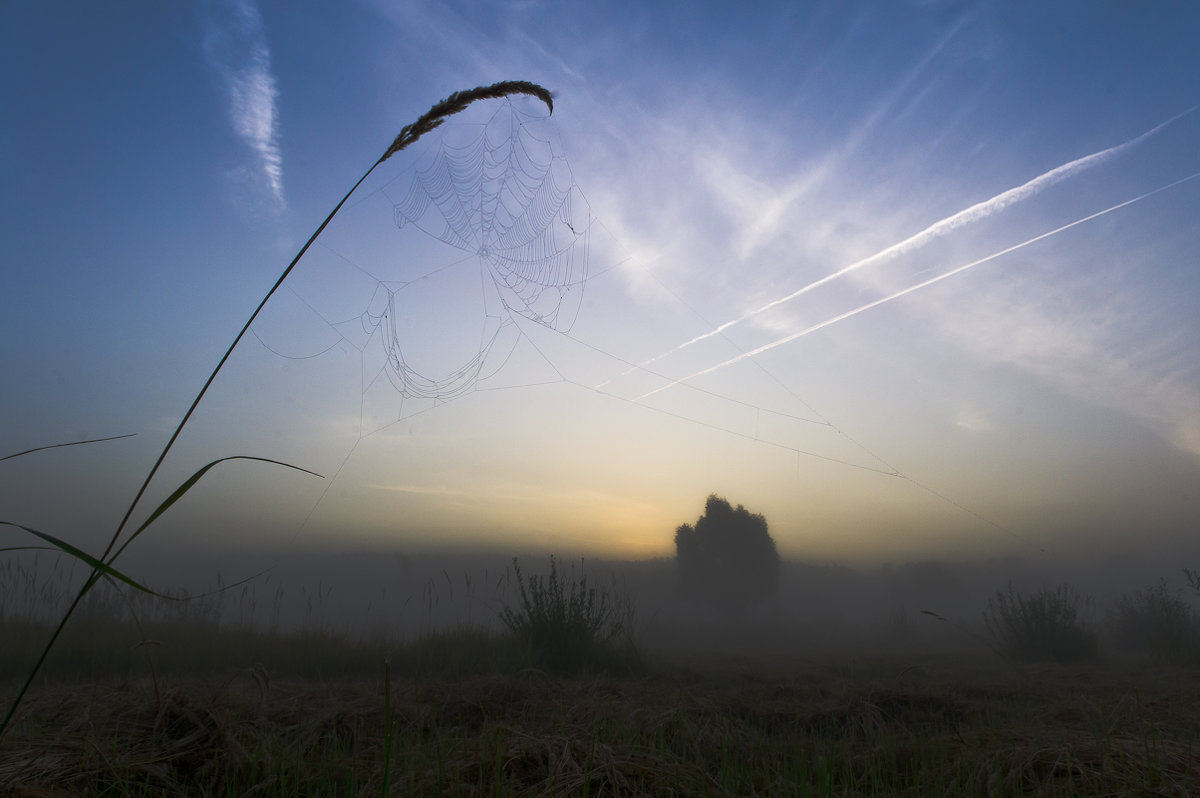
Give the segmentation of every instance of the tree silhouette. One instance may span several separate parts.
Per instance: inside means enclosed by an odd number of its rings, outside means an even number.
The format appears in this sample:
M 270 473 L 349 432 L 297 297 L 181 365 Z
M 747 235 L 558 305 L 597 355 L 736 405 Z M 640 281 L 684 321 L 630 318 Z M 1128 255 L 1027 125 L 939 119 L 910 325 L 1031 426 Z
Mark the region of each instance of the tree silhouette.
M 704 513 L 694 525 L 684 524 L 678 527 L 675 534 L 680 591 L 685 597 L 701 599 L 716 604 L 737 607 L 772 597 L 777 592 L 780 560 L 775 543 L 769 534 L 767 521 L 763 515 L 751 513 L 740 504 L 735 508 L 724 498 L 712 494 L 707 498 Z

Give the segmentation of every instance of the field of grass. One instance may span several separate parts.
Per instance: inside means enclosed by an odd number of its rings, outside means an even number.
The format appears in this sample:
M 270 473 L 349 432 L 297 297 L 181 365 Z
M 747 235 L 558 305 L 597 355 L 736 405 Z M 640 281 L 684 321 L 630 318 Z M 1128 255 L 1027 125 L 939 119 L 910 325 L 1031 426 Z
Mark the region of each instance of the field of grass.
M 1200 673 L 1109 664 L 1012 667 L 991 659 L 750 661 L 717 658 L 646 662 L 623 677 L 588 672 L 559 677 L 529 666 L 504 638 L 461 631 L 415 642 L 388 655 L 365 645 L 343 645 L 343 666 L 355 661 L 363 670 L 337 668 L 338 677 L 316 675 L 310 664 L 290 669 L 285 660 L 302 649 L 260 643 L 273 660 L 185 674 L 161 662 L 152 679 L 145 661 L 125 674 L 81 678 L 51 675 L 41 678 L 0 747 L 0 795 L 222 795 L 587 796 L 906 795 L 1195 796 L 1200 788 Z M 0 686 L 0 699 L 9 701 L 16 687 L 12 671 Z M 248 640 L 230 638 L 222 647 L 230 659 Z M 310 653 L 331 648 L 308 639 Z
M 0 743 L 0 795 L 779 796 L 1129 796 L 1200 796 L 1200 673 L 1191 657 L 1196 618 L 1179 595 L 1161 591 L 1127 596 L 1116 627 L 1166 628 L 1189 656 L 1173 660 L 1150 644 L 1100 657 L 1090 636 L 1080 644 L 1075 594 L 1065 588 L 1033 594 L 999 593 L 989 612 L 994 647 L 979 639 L 956 653 L 910 646 L 890 655 L 866 655 L 883 647 L 825 648 L 810 630 L 808 654 L 745 647 L 718 637 L 693 648 L 654 648 L 667 639 L 635 639 L 635 609 L 616 587 L 597 589 L 551 562 L 549 573 L 520 575 L 498 626 L 457 625 L 402 639 L 336 630 L 321 623 L 294 631 L 248 622 L 254 593 L 241 590 L 231 606 L 226 593 L 179 603 L 103 590 L 94 592 L 54 648 Z M 9 562 L 0 615 L 0 701 L 9 706 L 50 631 L 66 591 L 55 592 L 36 571 Z M 932 627 L 971 633 L 934 616 Z
M 515 796 L 1200 796 L 1200 610 L 1200 575 L 1185 569 L 1189 592 L 1160 585 L 1120 597 L 1108 615 L 1111 637 L 1142 660 L 1101 659 L 1103 643 L 1087 617 L 1092 602 L 1065 585 L 1024 596 L 1010 584 L 991 599 L 984 619 L 990 642 L 966 625 L 927 609 L 916 610 L 993 651 L 939 656 L 919 652 L 911 613 L 892 614 L 887 634 L 910 645 L 901 657 L 830 654 L 762 656 L 665 652 L 668 641 L 713 639 L 713 623 L 679 631 L 678 616 L 659 618 L 659 651 L 636 639 L 633 605 L 623 596 L 556 569 L 524 579 L 515 559 L 512 568 L 520 601 L 499 610 L 500 627 L 458 626 L 407 639 L 334 630 L 320 615 L 325 588 L 304 596 L 309 613 L 302 628 L 280 631 L 281 588 L 275 588 L 272 622 L 256 626 L 252 588 L 243 588 L 236 623 L 225 613 L 228 588 L 176 603 L 134 581 L 113 565 L 125 549 L 212 469 L 229 460 L 247 460 L 312 474 L 299 466 L 252 455 L 225 456 L 200 467 L 135 527 L 131 520 L 170 450 L 229 356 L 300 259 L 374 167 L 477 99 L 527 94 L 552 107 L 551 92 L 525 81 L 507 81 L 451 95 L 408 126 L 318 227 L 261 301 L 184 413 L 99 558 L 51 534 L 0 518 L 0 525 L 36 538 L 36 545 L 3 548 L 4 552 L 48 549 L 70 556 L 90 573 L 80 582 L 56 560 L 51 577 L 14 559 L 0 560 L 0 706 L 11 710 L 0 723 L 0 797 L 61 795 L 206 796 L 294 795 Z M 763 642 L 829 643 L 815 627 L 763 625 L 744 609 L 721 615 L 727 642 L 732 631 Z M 729 570 L 724 558 L 693 593 L 711 596 Z M 40 446 L 0 457 L 7 460 L 51 449 L 110 441 L 115 437 Z M 826 615 L 838 606 L 813 594 L 791 604 Z M 908 575 L 936 588 L 940 570 L 913 568 Z M 779 563 L 771 541 L 774 564 L 759 599 L 773 597 Z M 428 582 L 423 598 L 430 615 L 438 602 Z M 821 629 L 845 628 L 849 621 L 827 616 Z M 479 599 L 469 574 L 463 573 L 467 598 Z M 118 582 L 138 592 L 103 592 Z

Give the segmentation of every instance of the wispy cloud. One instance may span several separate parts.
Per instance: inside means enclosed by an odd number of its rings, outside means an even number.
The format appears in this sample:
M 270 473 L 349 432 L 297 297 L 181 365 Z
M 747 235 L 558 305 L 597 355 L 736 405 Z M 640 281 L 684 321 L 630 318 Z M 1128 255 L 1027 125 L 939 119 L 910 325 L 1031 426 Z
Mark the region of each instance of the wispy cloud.
M 450 488 L 443 485 L 423 485 L 407 483 L 399 484 L 369 484 L 364 487 L 373 490 L 379 490 L 411 494 L 455 498 L 477 497 L 481 494 L 477 492 Z
M 1030 374 L 1062 395 L 1074 397 L 1094 406 L 1112 409 L 1136 419 L 1184 452 L 1200 457 L 1200 373 L 1190 343 L 1193 338 L 1186 309 L 1162 306 L 1158 287 L 1147 283 L 1141 270 L 1129 268 L 1123 254 L 1109 260 L 1088 249 L 1079 250 L 1077 241 L 1059 248 L 1051 282 L 1036 271 L 1013 271 L 1003 279 L 987 281 L 987 291 L 980 291 L 978 283 L 945 290 L 922 306 L 923 316 L 945 337 L 980 361 L 1014 367 Z M 1186 279 L 1172 288 L 1190 292 L 1190 280 Z
M 964 209 L 938 221 L 918 232 L 871 255 L 853 262 L 786 295 L 779 297 L 716 327 L 640 364 L 648 365 L 724 332 L 728 329 L 749 320 L 853 272 L 909 253 L 968 224 L 982 220 L 1088 169 L 1099 165 L 1142 142 L 1172 123 L 1196 111 L 1200 106 L 1194 106 L 1130 140 L 1058 166 L 1024 183 Z M 757 351 L 763 351 L 846 317 L 842 316 L 777 342 Z M 894 297 L 890 297 L 846 315 L 852 315 Z M 742 359 L 748 354 L 714 367 L 711 371 Z M 925 283 L 902 291 L 897 297 L 929 283 Z
M 220 78 L 227 92 L 229 115 L 234 132 L 247 144 L 254 156 L 253 167 L 244 169 L 243 174 L 254 184 L 261 186 L 275 212 L 286 209 L 283 179 L 283 164 L 279 143 L 277 101 L 279 92 L 271 68 L 270 52 L 266 42 L 263 20 L 253 0 L 224 0 L 215 4 L 205 37 L 204 49 L 210 65 Z
M 741 361 L 755 356 L 862 313 L 930 286 L 978 266 L 1143 200 L 1200 177 L 1200 171 L 1160 187 L 1048 231 L 986 256 L 961 265 L 948 271 L 789 334 L 783 337 L 671 382 L 638 397 L 639 401 L 685 381 L 710 374 Z

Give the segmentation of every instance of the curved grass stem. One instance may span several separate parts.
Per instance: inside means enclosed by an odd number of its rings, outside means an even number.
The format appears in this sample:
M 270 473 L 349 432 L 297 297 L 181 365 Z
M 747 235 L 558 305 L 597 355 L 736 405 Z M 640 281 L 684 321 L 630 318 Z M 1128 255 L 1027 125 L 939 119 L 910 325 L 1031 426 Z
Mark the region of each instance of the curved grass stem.
M 296 265 L 356 190 L 380 164 L 441 124 L 445 117 L 458 113 L 477 100 L 501 98 L 516 94 L 531 95 L 541 100 L 553 111 L 552 94 L 541 86 L 525 81 L 507 81 L 454 93 L 434 106 L 413 123 L 404 127 L 380 158 L 364 173 L 315 230 L 258 304 L 206 380 L 150 469 L 99 560 L 109 566 L 133 539 L 143 531 L 156 515 L 140 526 L 119 549 L 117 544 L 155 475 L 213 382 L 263 308 L 291 273 Z M 100 569 L 93 567 L 92 574 L 84 583 L 43 650 L 0 725 L 0 738 L 4 735 L 19 706 L 66 624 L 86 594 L 91 590 L 102 573 Z M 199 478 L 200 473 L 173 494 L 166 506 L 177 498 Z M 200 471 L 207 470 L 214 462 Z

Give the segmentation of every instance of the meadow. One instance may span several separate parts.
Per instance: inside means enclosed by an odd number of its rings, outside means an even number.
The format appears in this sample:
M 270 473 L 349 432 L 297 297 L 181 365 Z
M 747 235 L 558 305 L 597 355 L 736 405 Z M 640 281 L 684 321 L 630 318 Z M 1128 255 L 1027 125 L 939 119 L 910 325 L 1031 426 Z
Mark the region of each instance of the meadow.
M 702 622 L 693 643 L 668 645 L 613 582 L 583 580 L 551 564 L 512 582 L 497 617 L 428 630 L 401 640 L 309 623 L 292 630 L 277 628 L 270 607 L 256 624 L 247 608 L 254 594 L 240 588 L 179 603 L 97 589 L 66 631 L 0 745 L 0 795 L 365 795 L 459 796 L 1022 795 L 1194 795 L 1200 793 L 1200 672 L 1191 660 L 1163 656 L 1165 649 L 1121 647 L 1119 611 L 1100 630 L 1063 611 L 1075 598 L 1064 588 L 1025 596 L 997 590 L 987 624 L 951 631 L 970 643 L 952 650 L 925 632 L 959 625 L 929 613 L 926 627 L 909 627 L 890 619 L 865 632 L 862 646 L 821 647 L 810 628 L 800 648 L 734 645 L 717 644 Z M 1 627 L 0 698 L 8 702 L 54 624 L 14 600 L 11 589 Z M 1046 634 L 1055 618 L 1104 642 L 1026 659 L 1003 625 Z M 26 571 L 8 568 L 6 586 L 47 584 Z M 1145 612 L 1155 607 L 1147 591 L 1124 597 Z M 883 645 L 879 629 L 909 640 L 909 646 Z M 1075 639 L 1059 627 L 1050 637 Z
M 955 595 L 937 595 L 944 568 L 902 569 L 871 585 L 842 570 L 789 567 L 771 608 L 698 609 L 670 603 L 669 562 L 648 566 L 659 601 L 614 582 L 551 564 L 525 576 L 516 560 L 487 598 L 491 612 L 404 633 L 338 624 L 324 610 L 330 595 L 324 585 L 301 587 L 301 620 L 283 621 L 283 587 L 260 599 L 254 580 L 197 594 L 152 590 L 113 566 L 122 553 L 213 468 L 231 459 L 254 460 L 301 472 L 300 466 L 249 455 L 222 456 L 192 473 L 135 528 L 134 514 L 164 460 L 218 373 L 272 295 L 373 168 L 476 100 L 528 93 L 553 108 L 548 90 L 513 80 L 452 95 L 407 127 L 310 237 L 244 325 L 172 433 L 99 558 L 51 534 L 2 519 L 0 524 L 35 536 L 61 554 L 45 570 L 16 554 L 0 563 L 0 698 L 7 713 L 0 727 L 0 795 L 807 796 L 1198 795 L 1200 774 L 1194 751 L 1200 739 L 1200 619 L 1184 594 L 1161 585 L 1121 596 L 1108 610 L 1104 639 L 1089 616 L 1090 602 L 1065 585 L 1030 593 L 991 584 L 986 612 L 965 617 Z M 418 599 L 430 620 L 459 577 L 443 570 L 444 582 L 426 581 Z M 925 591 L 881 603 L 871 591 L 906 579 Z M 48 445 L 2 457 L 6 459 L 99 440 Z M 460 596 L 490 583 L 462 574 Z M 61 568 L 63 555 L 89 570 L 87 577 Z M 1185 571 L 1191 591 L 1200 596 L 1200 579 Z M 837 597 L 813 587 L 837 583 Z

